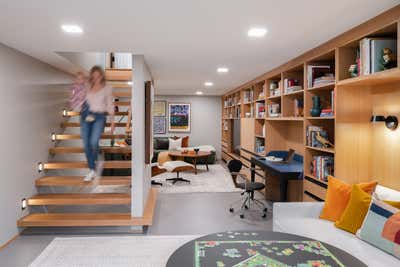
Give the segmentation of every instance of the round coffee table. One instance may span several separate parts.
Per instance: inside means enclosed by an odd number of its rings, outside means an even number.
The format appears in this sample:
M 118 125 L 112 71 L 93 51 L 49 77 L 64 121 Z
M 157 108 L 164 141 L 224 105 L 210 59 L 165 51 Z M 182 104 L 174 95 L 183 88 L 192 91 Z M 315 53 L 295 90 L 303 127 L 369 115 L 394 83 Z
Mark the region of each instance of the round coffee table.
M 199 151 L 197 152 L 199 153 L 184 153 L 181 151 L 169 151 L 169 156 L 176 158 L 182 157 L 186 157 L 191 158 L 193 159 L 194 171 L 195 169 L 195 174 L 197 174 L 197 159 L 207 157 L 211 155 L 211 152 Z M 207 160 L 206 159 L 205 163 L 207 171 L 209 171 Z
M 167 263 L 166 267 L 187 267 L 191 266 L 198 267 L 227 267 L 233 266 L 237 267 L 252 266 L 321 266 L 322 263 L 333 267 L 338 266 L 365 267 L 366 265 L 359 260 L 348 253 L 331 245 L 305 237 L 278 232 L 266 231 L 238 231 L 236 232 L 226 232 L 208 235 L 191 241 L 183 245 L 172 254 Z

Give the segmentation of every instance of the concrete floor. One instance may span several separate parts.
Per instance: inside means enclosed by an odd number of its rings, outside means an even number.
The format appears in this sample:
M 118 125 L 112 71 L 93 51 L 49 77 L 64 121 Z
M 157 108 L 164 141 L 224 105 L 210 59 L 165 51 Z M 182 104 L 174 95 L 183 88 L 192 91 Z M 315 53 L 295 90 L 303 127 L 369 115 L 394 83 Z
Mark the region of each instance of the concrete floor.
M 216 232 L 234 230 L 272 230 L 272 208 L 270 206 L 267 218 L 263 219 L 258 212 L 249 211 L 244 219 L 240 219 L 238 215 L 229 213 L 229 205 L 241 196 L 237 193 L 197 193 L 195 194 L 159 194 L 157 206 L 154 221 L 154 225 L 147 229 L 147 235 L 197 235 L 208 234 Z M 46 247 L 54 238 L 61 235 L 49 234 L 47 235 L 23 235 L 19 237 L 0 252 L 0 266 L 15 267 L 24 267 L 29 265 Z M 91 236 L 98 236 L 98 233 Z

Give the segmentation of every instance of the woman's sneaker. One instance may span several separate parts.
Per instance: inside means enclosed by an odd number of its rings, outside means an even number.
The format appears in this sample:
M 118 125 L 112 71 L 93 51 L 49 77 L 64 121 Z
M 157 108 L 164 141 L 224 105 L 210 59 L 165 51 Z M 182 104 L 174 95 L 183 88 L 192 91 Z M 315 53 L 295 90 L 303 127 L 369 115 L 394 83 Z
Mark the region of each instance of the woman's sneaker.
M 96 175 L 95 171 L 93 170 L 92 170 L 84 177 L 84 181 L 87 182 L 93 181 L 92 180 Z

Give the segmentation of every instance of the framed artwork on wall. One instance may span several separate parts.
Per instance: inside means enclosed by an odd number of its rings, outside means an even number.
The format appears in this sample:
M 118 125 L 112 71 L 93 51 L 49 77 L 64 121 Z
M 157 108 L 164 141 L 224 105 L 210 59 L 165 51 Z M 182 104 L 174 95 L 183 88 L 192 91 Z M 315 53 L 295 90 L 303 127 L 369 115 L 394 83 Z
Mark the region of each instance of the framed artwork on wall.
M 191 128 L 191 107 L 189 103 L 169 103 L 169 124 L 168 131 L 171 132 L 190 132 Z
M 153 108 L 153 116 L 161 117 L 165 117 L 166 115 L 166 101 L 154 101 Z
M 153 116 L 153 134 L 166 134 L 166 117 Z

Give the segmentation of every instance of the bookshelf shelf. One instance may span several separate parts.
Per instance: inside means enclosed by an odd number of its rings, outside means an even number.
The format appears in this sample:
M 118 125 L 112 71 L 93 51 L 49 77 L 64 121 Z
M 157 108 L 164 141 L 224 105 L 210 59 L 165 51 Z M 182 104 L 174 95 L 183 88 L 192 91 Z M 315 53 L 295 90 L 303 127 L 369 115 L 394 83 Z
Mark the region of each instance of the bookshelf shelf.
M 335 150 L 331 148 L 322 148 L 316 147 L 306 146 L 307 149 L 318 151 L 328 153 L 334 154 L 335 152 Z
M 305 119 L 302 117 L 284 117 L 270 118 L 268 117 L 264 120 L 273 121 L 302 121 Z
M 277 100 L 281 98 L 281 95 L 277 96 L 271 96 L 266 99 L 270 100 Z
M 265 139 L 267 137 L 259 135 L 255 135 L 256 139 L 257 138 Z
M 304 91 L 305 90 L 300 90 L 293 92 L 284 94 L 284 96 L 296 96 L 303 95 Z
M 337 83 L 331 83 L 323 85 L 310 88 L 306 89 L 309 91 L 315 92 L 320 91 L 329 90 L 333 90 L 336 84 Z
M 306 118 L 309 120 L 334 120 L 335 118 L 335 116 L 319 117 L 312 117 L 310 116 Z
M 396 67 L 396 68 L 391 69 L 371 74 L 353 78 L 349 78 L 338 82 L 337 86 L 371 86 L 384 85 L 389 83 L 393 83 L 400 82 L 400 69 Z
M 307 177 L 317 181 L 326 185 L 328 185 L 328 183 L 326 181 L 319 179 L 316 177 L 308 173 L 304 175 L 307 176 Z

